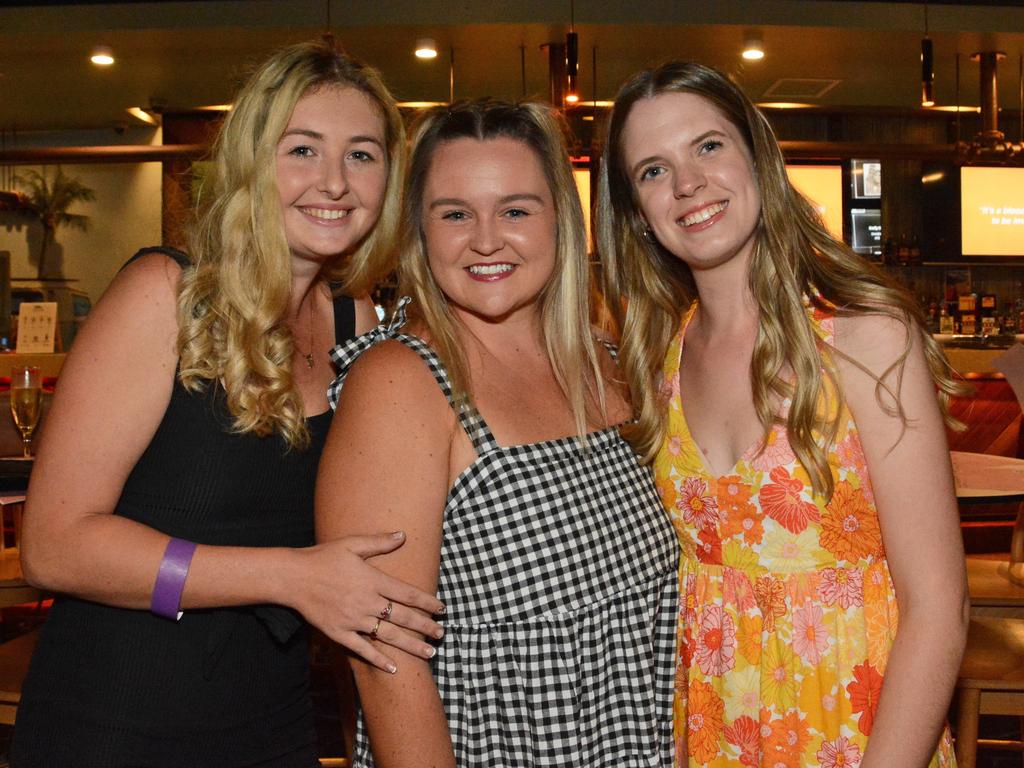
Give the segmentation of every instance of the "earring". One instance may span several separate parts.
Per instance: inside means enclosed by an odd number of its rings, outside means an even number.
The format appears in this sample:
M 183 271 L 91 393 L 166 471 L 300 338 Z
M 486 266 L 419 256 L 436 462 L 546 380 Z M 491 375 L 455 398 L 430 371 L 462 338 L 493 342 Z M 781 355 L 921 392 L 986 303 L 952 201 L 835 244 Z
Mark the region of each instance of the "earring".
M 655 237 L 653 232 L 649 227 L 645 227 L 642 233 L 645 240 L 652 244 L 656 243 L 655 242 Z

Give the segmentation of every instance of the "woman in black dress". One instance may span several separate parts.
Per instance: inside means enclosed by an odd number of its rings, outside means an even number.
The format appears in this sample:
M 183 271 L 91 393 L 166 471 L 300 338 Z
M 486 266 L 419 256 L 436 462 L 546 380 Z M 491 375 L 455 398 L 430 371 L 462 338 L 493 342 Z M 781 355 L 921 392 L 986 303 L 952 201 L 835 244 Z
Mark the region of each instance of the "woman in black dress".
M 363 561 L 402 545 L 403 535 L 384 533 L 313 546 L 313 481 L 331 417 L 325 392 L 334 375 L 326 352 L 336 343 L 374 325 L 374 310 L 365 294 L 387 270 L 398 205 L 404 137 L 400 118 L 377 74 L 321 43 L 289 47 L 268 60 L 243 89 L 216 142 L 212 198 L 193 231 L 189 257 L 169 249 L 145 249 L 119 274 L 93 312 L 66 362 L 29 487 L 22 554 L 28 581 L 59 594 L 40 639 L 19 710 L 11 760 L 15 766 L 316 766 L 306 639 L 299 613 L 338 642 L 385 670 L 395 666 L 366 635 L 413 655 L 431 656 L 432 648 L 399 628 L 438 635 L 430 615 L 442 607 L 432 596 L 384 575 Z

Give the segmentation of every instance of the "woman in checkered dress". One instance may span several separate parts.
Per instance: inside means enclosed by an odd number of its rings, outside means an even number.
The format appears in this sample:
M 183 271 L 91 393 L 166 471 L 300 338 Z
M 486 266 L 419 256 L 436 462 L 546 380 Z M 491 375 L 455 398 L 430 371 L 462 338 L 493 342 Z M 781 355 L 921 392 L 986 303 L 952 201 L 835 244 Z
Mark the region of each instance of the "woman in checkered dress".
M 402 553 L 376 558 L 376 566 L 437 594 L 447 607 L 436 655 L 429 663 L 407 654 L 392 675 L 353 663 L 362 704 L 354 765 L 665 767 L 672 766 L 672 682 L 674 674 L 677 547 L 650 477 L 614 426 L 630 418 L 630 406 L 613 382 L 615 362 L 595 339 L 588 322 L 586 244 L 582 213 L 557 121 L 549 107 L 483 101 L 428 113 L 415 135 L 408 179 L 401 284 L 415 299 L 402 301 L 393 323 L 334 350 L 342 374 L 330 393 L 340 405 L 323 455 L 317 493 L 318 537 L 328 539 L 384 526 L 408 532 Z M 386 639 L 401 630 L 387 622 L 388 606 L 382 606 L 381 620 L 366 628 L 369 637 Z M 401 333 L 407 307 L 411 321 Z

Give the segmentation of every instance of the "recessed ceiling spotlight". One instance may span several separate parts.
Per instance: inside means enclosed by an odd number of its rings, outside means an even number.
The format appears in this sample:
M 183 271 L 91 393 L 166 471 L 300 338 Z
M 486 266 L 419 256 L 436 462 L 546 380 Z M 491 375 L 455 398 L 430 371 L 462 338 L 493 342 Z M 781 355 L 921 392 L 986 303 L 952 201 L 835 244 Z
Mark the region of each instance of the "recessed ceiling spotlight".
M 416 41 L 415 56 L 421 59 L 432 59 L 436 58 L 438 54 L 435 40 L 432 38 L 421 38 Z
M 101 66 L 111 66 L 115 61 L 114 55 L 111 47 L 106 45 L 97 45 L 92 49 L 90 56 L 90 60 L 94 65 Z
M 742 56 L 745 59 L 753 61 L 764 59 L 763 41 L 761 33 L 755 30 L 748 30 L 745 35 L 744 46 Z
M 141 122 L 154 126 L 160 125 L 160 123 L 156 116 L 151 112 L 141 107 L 130 107 L 126 109 L 128 113 Z

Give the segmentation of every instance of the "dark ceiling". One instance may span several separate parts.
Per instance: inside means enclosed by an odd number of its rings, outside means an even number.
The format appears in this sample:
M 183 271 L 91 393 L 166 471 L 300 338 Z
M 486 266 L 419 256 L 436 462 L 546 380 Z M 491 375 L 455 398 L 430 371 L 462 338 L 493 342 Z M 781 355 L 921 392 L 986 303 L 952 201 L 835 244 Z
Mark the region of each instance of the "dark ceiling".
M 0 9 L 0 129 L 5 133 L 140 125 L 125 109 L 155 106 L 171 110 L 226 103 L 248 69 L 276 47 L 319 35 L 328 27 L 347 50 L 380 68 L 399 100 L 442 101 L 449 99 L 449 63 L 454 56 L 455 97 L 547 95 L 548 62 L 543 44 L 563 40 L 573 14 L 580 41 L 582 98 L 610 100 L 618 84 L 634 70 L 672 57 L 697 58 L 732 72 L 757 102 L 795 102 L 830 107 L 916 109 L 920 98 L 920 42 L 925 30 L 925 4 L 829 0 L 720 0 L 711 4 L 670 0 L 448 0 L 382 0 L 363 2 L 336 0 L 200 0 L 59 3 L 41 0 L 4 3 Z M 978 105 L 978 69 L 968 56 L 978 50 L 1001 50 L 1008 55 L 998 70 L 1000 106 L 1016 111 L 1020 98 L 1020 64 L 1024 46 L 1024 8 L 1020 2 L 928 3 L 928 32 L 935 45 L 936 95 L 939 106 Z M 738 56 L 748 31 L 760 32 L 767 56 L 760 62 L 745 62 Z M 433 63 L 416 60 L 412 52 L 416 39 L 434 37 L 442 53 Z M 104 70 L 89 64 L 88 53 L 97 43 L 112 46 L 118 62 Z M 959 94 L 956 79 L 957 53 L 960 57 Z

